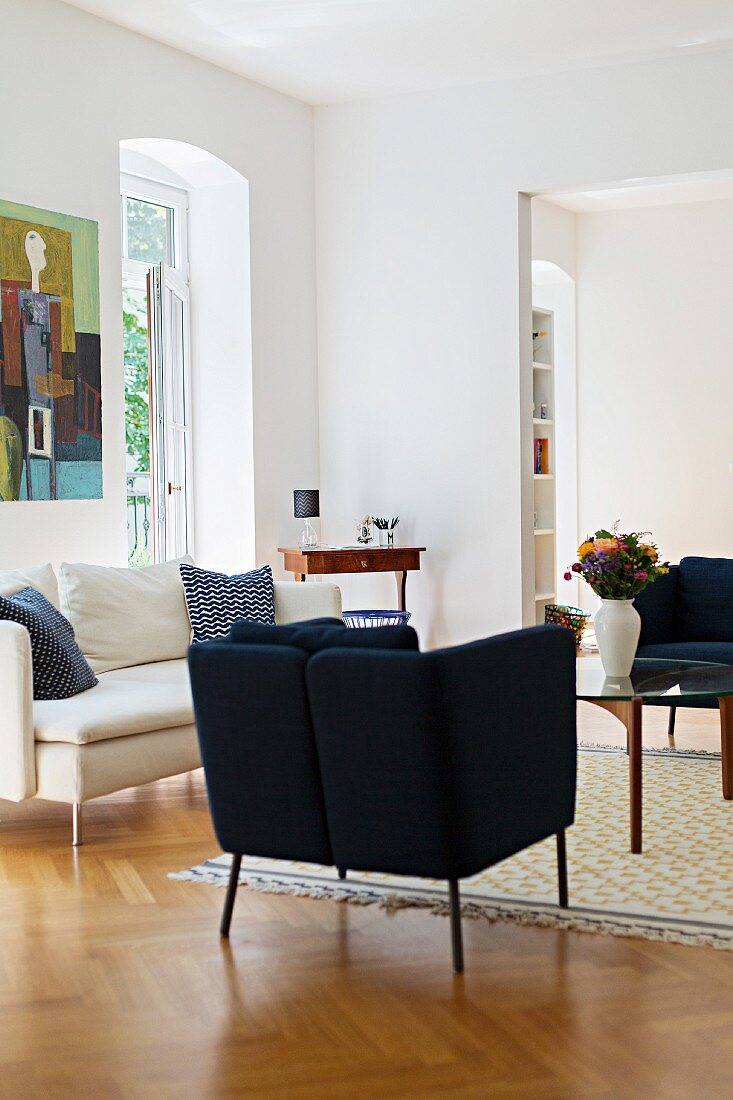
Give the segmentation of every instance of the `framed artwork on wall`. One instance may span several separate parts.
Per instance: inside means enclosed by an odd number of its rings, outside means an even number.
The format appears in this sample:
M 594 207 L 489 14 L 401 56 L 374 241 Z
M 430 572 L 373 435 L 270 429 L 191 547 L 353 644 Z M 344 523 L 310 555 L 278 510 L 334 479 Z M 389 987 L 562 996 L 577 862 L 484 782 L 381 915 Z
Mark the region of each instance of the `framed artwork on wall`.
M 98 231 L 97 222 L 0 200 L 0 501 L 97 499 L 103 496 Z

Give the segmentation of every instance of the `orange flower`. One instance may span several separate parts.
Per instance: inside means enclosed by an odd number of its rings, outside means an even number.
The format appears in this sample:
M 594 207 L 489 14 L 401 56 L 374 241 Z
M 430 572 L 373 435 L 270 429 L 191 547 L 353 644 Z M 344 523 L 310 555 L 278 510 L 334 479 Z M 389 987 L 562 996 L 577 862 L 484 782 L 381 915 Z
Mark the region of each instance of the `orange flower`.
M 589 554 L 593 552 L 594 546 L 594 542 L 591 540 L 587 540 L 582 543 L 578 549 L 578 556 L 581 560 Z
M 644 552 L 649 559 L 655 563 L 658 559 L 658 551 L 652 545 L 643 543 L 640 546 L 641 551 Z

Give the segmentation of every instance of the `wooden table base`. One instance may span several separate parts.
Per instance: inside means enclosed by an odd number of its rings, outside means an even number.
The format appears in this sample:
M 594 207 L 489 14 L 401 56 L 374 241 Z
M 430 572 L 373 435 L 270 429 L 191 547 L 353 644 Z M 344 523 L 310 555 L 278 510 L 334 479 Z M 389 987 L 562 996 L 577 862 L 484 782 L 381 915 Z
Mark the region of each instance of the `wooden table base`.
M 585 700 L 606 710 L 619 719 L 626 728 L 629 762 L 631 852 L 637 854 L 642 852 L 642 699 L 623 701 L 589 699 Z M 727 696 L 718 699 L 721 729 L 722 792 L 724 800 L 733 800 L 733 697 Z
M 722 786 L 724 800 L 733 800 L 733 697 L 727 696 L 718 699 L 720 712 L 721 734 Z
M 642 700 L 638 698 L 631 700 L 587 700 L 611 713 L 620 720 L 627 730 L 627 740 L 629 760 L 630 828 L 630 851 L 639 855 L 642 851 Z

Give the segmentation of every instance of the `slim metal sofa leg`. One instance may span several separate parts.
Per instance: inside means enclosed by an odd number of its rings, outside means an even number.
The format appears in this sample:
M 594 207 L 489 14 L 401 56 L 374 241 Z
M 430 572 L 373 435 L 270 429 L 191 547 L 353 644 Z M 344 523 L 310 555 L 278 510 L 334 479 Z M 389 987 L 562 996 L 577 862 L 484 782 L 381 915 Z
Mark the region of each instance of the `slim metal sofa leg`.
M 347 869 L 339 866 L 338 871 L 338 879 L 342 880 L 346 879 L 347 875 Z
M 82 803 L 75 801 L 72 805 L 72 846 L 77 847 L 83 845 Z
M 676 715 L 676 707 L 671 705 L 669 712 L 667 736 L 673 747 L 674 746 Z
M 462 973 L 464 969 L 463 950 L 459 885 L 458 880 L 449 880 L 450 915 L 453 967 L 454 973 Z
M 220 926 L 220 935 L 225 938 L 228 938 L 239 879 L 239 875 L 242 857 L 240 853 L 232 856 L 232 862 L 223 911 Z
M 556 833 L 558 883 L 559 906 L 563 908 L 568 908 L 568 885 L 567 864 L 565 830 Z

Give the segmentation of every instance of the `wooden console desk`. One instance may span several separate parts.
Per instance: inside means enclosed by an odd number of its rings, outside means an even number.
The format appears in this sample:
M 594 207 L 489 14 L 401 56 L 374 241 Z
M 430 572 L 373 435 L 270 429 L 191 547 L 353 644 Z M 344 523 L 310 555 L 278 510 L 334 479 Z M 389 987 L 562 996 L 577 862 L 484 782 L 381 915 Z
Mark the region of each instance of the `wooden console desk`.
M 305 581 L 307 576 L 346 573 L 394 572 L 397 584 L 398 610 L 406 610 L 405 602 L 407 571 L 420 569 L 420 556 L 426 547 L 392 547 L 366 546 L 367 547 L 330 549 L 322 547 L 303 548 L 277 548 L 284 557 L 284 569 L 293 572 L 297 581 Z

